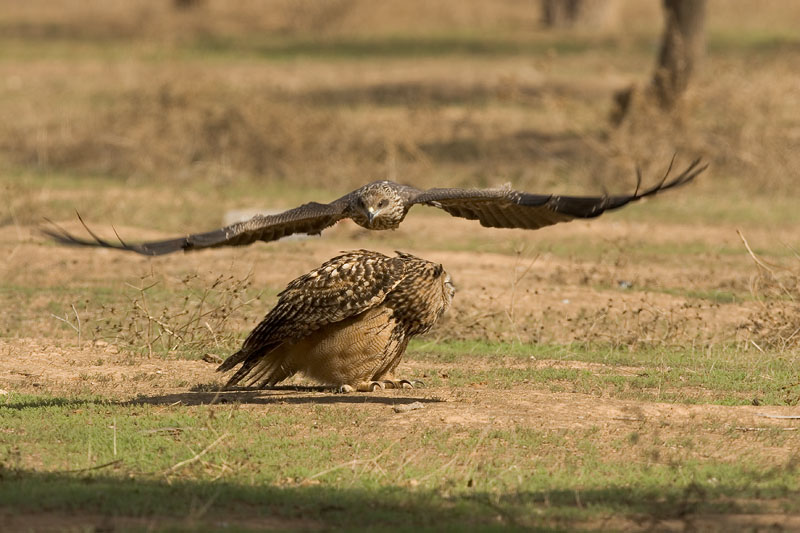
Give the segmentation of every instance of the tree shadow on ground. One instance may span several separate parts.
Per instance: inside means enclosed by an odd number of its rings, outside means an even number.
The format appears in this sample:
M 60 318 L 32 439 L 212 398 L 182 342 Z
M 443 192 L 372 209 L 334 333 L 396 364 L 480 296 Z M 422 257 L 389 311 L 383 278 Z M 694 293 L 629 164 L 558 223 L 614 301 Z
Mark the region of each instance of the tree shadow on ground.
M 444 490 L 383 486 L 368 488 L 338 488 L 317 484 L 296 483 L 284 485 L 185 480 L 156 475 L 129 475 L 120 463 L 112 465 L 120 472 L 48 473 L 0 468 L 0 515 L 6 525 L 13 524 L 16 529 L 43 529 L 42 519 L 50 518 L 52 525 L 108 530 L 145 527 L 149 530 L 206 530 L 224 528 L 228 530 L 362 528 L 414 531 L 470 528 L 479 531 L 514 529 L 530 531 L 566 531 L 575 529 L 702 530 L 707 526 L 729 525 L 732 530 L 751 527 L 780 531 L 800 524 L 800 517 L 779 510 L 797 494 L 763 495 L 756 507 L 752 499 L 737 498 L 738 487 L 722 485 L 714 487 L 692 483 L 681 486 L 667 481 L 657 486 L 614 486 L 582 490 L 554 487 L 550 490 L 495 492 L 479 490 Z
M 456 131 L 447 139 L 421 143 L 418 148 L 433 160 L 437 161 L 479 164 L 484 161 L 507 164 L 526 164 L 535 169 L 545 163 L 557 161 L 569 161 L 571 166 L 581 166 L 598 169 L 609 166 L 608 156 L 599 137 L 571 132 L 550 132 L 531 129 L 526 129 L 508 134 L 486 136 L 482 131 L 473 131 L 469 125 L 464 125 L 461 131 Z
M 17 400 L 0 405 L 0 409 L 20 410 L 41 408 L 50 407 L 78 407 L 89 404 L 110 404 L 115 402 L 106 399 L 98 398 L 84 398 L 46 397 L 36 397 L 20 401 Z
M 468 83 L 427 81 L 416 81 L 381 82 L 363 86 L 349 86 L 311 90 L 303 93 L 293 99 L 316 105 L 337 106 L 345 105 L 350 106 L 363 105 L 420 107 L 450 105 L 486 105 L 494 101 L 502 102 L 515 101 L 536 101 L 547 96 L 586 98 L 600 98 L 607 93 L 610 97 L 611 92 L 608 88 L 584 84 L 546 83 L 525 83 L 513 80 L 506 82 Z
M 545 97 L 566 97 L 596 100 L 610 100 L 614 88 L 607 83 L 596 83 L 584 82 L 578 83 L 556 82 L 547 80 L 523 81 L 510 77 L 506 79 L 489 79 L 481 82 L 446 80 L 410 80 L 377 82 L 369 84 L 329 87 L 304 91 L 291 99 L 314 105 L 331 106 L 355 106 L 362 105 L 420 107 L 450 105 L 486 105 L 492 102 L 537 102 Z

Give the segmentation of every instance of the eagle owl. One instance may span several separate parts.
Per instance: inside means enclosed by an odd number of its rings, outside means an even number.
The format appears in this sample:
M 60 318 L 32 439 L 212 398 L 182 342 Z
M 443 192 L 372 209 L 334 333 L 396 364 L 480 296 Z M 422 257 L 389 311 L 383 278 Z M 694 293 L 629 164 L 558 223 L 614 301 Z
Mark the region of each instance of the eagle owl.
M 320 383 L 337 386 L 344 391 L 358 390 L 369 391 L 377 388 L 411 386 L 409 381 L 382 380 L 395 370 L 412 336 L 427 332 L 451 304 L 455 289 L 450 277 L 441 265 L 401 252 L 392 258 L 367 249 L 343 253 L 293 281 L 279 295 L 279 301 L 247 338 L 240 349 L 219 366 L 218 371 L 227 371 L 241 363 L 240 367 L 228 381 L 227 386 L 272 386 L 300 372 Z

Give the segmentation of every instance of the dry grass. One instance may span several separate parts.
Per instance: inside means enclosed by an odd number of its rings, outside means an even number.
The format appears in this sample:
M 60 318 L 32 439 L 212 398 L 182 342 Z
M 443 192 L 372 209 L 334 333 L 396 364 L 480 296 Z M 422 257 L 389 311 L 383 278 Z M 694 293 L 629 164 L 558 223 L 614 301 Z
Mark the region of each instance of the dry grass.
M 759 309 L 752 314 L 745 326 L 752 336 L 751 340 L 761 350 L 776 350 L 782 353 L 787 351 L 796 350 L 800 345 L 800 262 L 796 251 L 791 265 L 785 266 L 768 261 L 754 253 L 745 237 L 740 233 L 743 242 L 754 262 L 756 270 L 751 279 L 750 289 L 754 298 L 759 304 Z
M 130 292 L 127 304 L 106 304 L 92 312 L 92 332 L 95 342 L 101 340 L 129 353 L 140 353 L 148 355 L 173 356 L 177 354 L 188 354 L 196 357 L 210 352 L 219 353 L 230 349 L 239 340 L 241 323 L 231 324 L 233 317 L 237 317 L 241 309 L 260 299 L 262 294 L 251 295 L 249 290 L 252 284 L 250 276 L 240 278 L 230 275 L 219 275 L 213 280 L 203 279 L 196 274 L 183 277 L 177 287 L 172 287 L 165 301 L 163 291 L 160 296 L 153 297 L 150 292 L 162 282 L 159 276 L 153 274 L 140 278 L 138 286 L 129 285 Z M 176 301 L 176 292 L 186 294 L 182 299 Z
M 324 165 L 320 154 L 328 153 L 333 160 L 341 150 L 354 152 L 366 148 L 352 145 L 357 139 L 341 143 L 342 121 L 329 114 L 310 115 L 297 112 L 296 106 L 271 104 L 268 96 L 250 90 L 246 95 L 175 80 L 153 88 L 145 86 L 111 96 L 105 104 L 86 109 L 84 116 L 61 116 L 41 117 L 28 124 L 6 123 L 6 148 L 16 164 L 54 170 L 129 178 L 154 178 L 158 176 L 170 176 L 172 180 L 184 182 L 201 177 L 212 177 L 224 183 L 239 174 L 252 175 L 268 174 L 275 178 L 288 175 L 288 169 L 303 162 L 304 170 L 310 174 Z M 319 132 L 314 138 L 303 134 L 310 131 Z
M 557 181 L 564 191 L 631 186 L 630 170 L 636 163 L 653 172 L 674 153 L 706 155 L 714 170 L 703 179 L 714 192 L 735 186 L 760 194 L 792 190 L 792 169 L 800 167 L 796 149 L 800 104 L 792 97 L 799 82 L 800 57 L 793 48 L 774 45 L 781 55 L 762 51 L 758 39 L 742 55 L 713 50 L 678 118 L 645 115 L 616 131 L 607 124 L 613 90 L 648 77 L 653 58 L 647 46 L 619 38 L 599 44 L 595 36 L 553 35 L 535 30 L 535 10 L 514 2 L 442 5 L 428 14 L 418 33 L 455 32 L 467 41 L 500 35 L 514 45 L 477 58 L 445 48 L 447 64 L 437 59 L 437 43 L 420 56 L 394 37 L 409 29 L 414 6 L 339 0 L 319 3 L 277 2 L 267 17 L 261 4 L 205 2 L 197 10 L 175 11 L 168 2 L 89 2 L 74 10 L 61 10 L 42 2 L 22 3 L 4 14 L 3 23 L 21 36 L 36 36 L 29 61 L 6 60 L 0 67 L 9 96 L 0 103 L 0 159 L 12 168 L 25 168 L 145 181 L 211 181 L 224 184 L 248 180 L 346 188 L 372 178 L 385 177 L 420 183 L 487 185 L 511 180 L 520 187 L 546 187 Z M 789 18 L 795 8 L 784 3 L 770 11 L 742 0 L 740 10 L 759 14 L 749 24 L 729 25 L 759 35 L 783 15 Z M 648 23 L 647 41 L 653 43 L 658 35 L 658 14 L 632 5 L 623 2 L 625 17 Z M 370 54 L 377 45 L 344 43 L 335 35 L 384 40 L 402 51 L 390 60 Z M 268 43 L 287 36 L 334 35 L 329 43 L 311 40 L 289 55 Z M 112 41 L 135 39 L 138 44 L 110 44 L 112 62 L 85 48 L 104 31 Z M 243 36 L 220 51 L 197 43 L 207 36 Z M 54 65 L 50 52 L 35 47 L 51 41 L 58 51 Z M 576 57 L 569 47 L 577 45 L 592 51 Z
M 773 267 L 790 256 L 781 241 L 796 243 L 800 60 L 794 26 L 800 3 L 712 0 L 709 57 L 676 117 L 643 114 L 616 130 L 607 123 L 613 91 L 650 76 L 660 24 L 658 2 L 620 1 L 625 31 L 586 34 L 541 31 L 532 2 L 327 0 L 319 2 L 206 0 L 182 11 L 161 0 L 91 0 L 70 5 L 34 0 L 0 9 L 0 249 L 0 339 L 3 417 L 0 459 L 8 513 L 22 529 L 34 527 L 46 504 L 56 527 L 124 527 L 125 516 L 157 521 L 166 516 L 190 516 L 204 527 L 363 527 L 365 523 L 434 527 L 501 524 L 527 528 L 604 529 L 719 527 L 721 516 L 734 528 L 786 523 L 780 513 L 797 512 L 797 423 L 790 418 L 761 418 L 760 414 L 793 416 L 797 403 L 798 270 Z M 288 281 L 344 249 L 406 250 L 445 264 L 459 288 L 453 308 L 430 335 L 414 343 L 400 367 L 430 387 L 354 397 L 299 390 L 216 392 L 220 377 L 203 354 L 229 355 Z M 104 236 L 114 223 L 127 241 L 211 228 L 235 207 L 289 207 L 310 200 L 329 200 L 369 179 L 385 177 L 422 186 L 510 183 L 520 188 L 581 193 L 632 189 L 636 163 L 654 181 L 676 150 L 683 161 L 702 154 L 712 165 L 697 184 L 596 220 L 533 232 L 493 230 L 418 208 L 397 232 L 367 232 L 347 222 L 334 226 L 319 240 L 283 242 L 154 259 L 51 246 L 30 228 L 45 216 L 66 221 L 77 207 Z M 734 232 L 742 226 L 762 263 L 750 294 L 751 261 Z M 397 414 L 392 404 L 422 401 L 426 408 Z
M 319 38 L 333 35 L 364 36 L 379 34 L 422 34 L 440 31 L 445 28 L 455 31 L 498 31 L 527 32 L 538 25 L 539 15 L 537 10 L 514 0 L 502 0 L 489 4 L 476 0 L 462 1 L 448 0 L 432 5 L 422 0 L 399 2 L 371 2 L 367 0 L 324 0 L 312 2 L 299 2 L 291 0 L 271 0 L 267 2 L 211 0 L 197 1 L 194 9 L 174 9 L 174 3 L 155 0 L 92 0 L 78 4 L 68 10 L 45 0 L 10 5 L 0 16 L 0 22 L 13 37 L 57 37 L 77 39 L 107 39 L 111 40 L 152 39 L 169 42 L 209 36 L 225 37 L 261 34 L 283 36 L 313 34 Z M 627 6 L 627 11 L 655 14 L 653 9 L 641 9 L 634 6 Z
M 270 0 L 259 2 L 244 0 L 202 0 L 194 3 L 194 9 L 176 9 L 173 2 L 154 0 L 87 0 L 64 9 L 62 5 L 44 0 L 32 0 L 8 5 L 0 15 L 0 23 L 7 35 L 16 37 L 126 40 L 131 39 L 155 39 L 167 42 L 201 36 L 215 35 L 220 36 L 266 34 L 287 35 L 312 33 L 318 36 L 342 35 L 421 34 L 450 30 L 459 31 L 508 32 L 525 35 L 538 28 L 540 17 L 536 3 L 501 0 L 488 4 L 479 0 L 443 0 L 433 5 L 423 0 L 409 0 L 402 2 L 371 2 L 367 0 L 324 0 L 312 2 L 299 2 L 291 0 Z M 793 31 L 800 7 L 780 0 L 711 0 L 709 26 L 715 32 L 739 33 L 740 37 L 770 29 L 774 31 Z M 657 3 L 620 0 L 618 4 L 618 18 L 625 26 L 626 33 L 655 32 L 660 28 L 660 12 Z
M 631 186 L 630 169 L 637 163 L 653 174 L 674 152 L 706 155 L 714 171 L 703 179 L 720 189 L 734 185 L 761 193 L 792 188 L 791 169 L 800 166 L 795 146 L 800 131 L 790 116 L 800 116 L 800 104 L 788 97 L 797 85 L 800 58 L 784 59 L 753 65 L 720 60 L 719 71 L 703 74 L 683 113 L 677 119 L 645 114 L 618 130 L 579 131 L 591 124 L 604 125 L 613 84 L 589 94 L 563 94 L 560 88 L 528 80 L 516 81 L 500 78 L 490 84 L 439 80 L 410 84 L 389 79 L 340 89 L 319 88 L 296 91 L 272 88 L 268 79 L 254 80 L 252 87 L 228 86 L 222 79 L 192 80 L 191 66 L 184 75 L 154 83 L 143 78 L 131 88 L 95 94 L 65 109 L 57 102 L 21 112 L 13 102 L 0 107 L 0 153 L 12 165 L 55 171 L 150 180 L 167 177 L 178 182 L 200 179 L 226 183 L 246 178 L 313 185 L 325 182 L 348 188 L 374 176 L 419 181 L 426 175 L 437 174 L 440 182 L 484 184 L 511 178 L 519 187 L 545 186 L 554 179 L 593 168 L 592 188 Z M 138 77 L 148 73 L 136 67 Z M 728 88 L 740 84 L 734 93 Z

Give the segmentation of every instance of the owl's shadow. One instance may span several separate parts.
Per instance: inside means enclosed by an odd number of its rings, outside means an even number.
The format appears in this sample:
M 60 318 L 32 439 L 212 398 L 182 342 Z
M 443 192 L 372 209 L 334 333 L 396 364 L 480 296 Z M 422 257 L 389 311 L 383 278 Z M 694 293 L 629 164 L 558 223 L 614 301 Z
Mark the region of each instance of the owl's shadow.
M 335 388 L 328 386 L 309 386 L 280 385 L 271 387 L 258 389 L 246 388 L 238 388 L 230 390 L 211 389 L 206 386 L 199 386 L 190 391 L 152 396 L 142 395 L 126 403 L 133 404 L 170 405 L 174 404 L 187 405 L 241 404 L 258 405 L 281 404 L 379 404 L 391 406 L 414 402 L 427 403 L 438 403 L 444 400 L 409 395 L 409 389 L 364 393 L 338 393 Z M 421 392 L 425 389 L 417 389 Z

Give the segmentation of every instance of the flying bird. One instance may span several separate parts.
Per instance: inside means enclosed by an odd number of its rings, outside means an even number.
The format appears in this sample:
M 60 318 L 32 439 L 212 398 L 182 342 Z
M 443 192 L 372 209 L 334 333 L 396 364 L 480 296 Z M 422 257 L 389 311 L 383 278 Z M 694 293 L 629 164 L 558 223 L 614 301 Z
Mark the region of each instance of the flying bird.
M 399 251 L 393 258 L 369 250 L 356 250 L 339 255 L 288 284 L 275 306 L 245 340 L 241 349 L 223 362 L 216 370 L 227 371 L 241 365 L 226 384 L 227 389 L 238 385 L 272 386 L 300 372 L 320 383 L 337 386 L 343 391 L 371 391 L 377 388 L 398 388 L 414 386 L 407 380 L 383 379 L 392 375 L 406 349 L 410 337 L 427 332 L 451 304 L 455 289 L 448 274 L 441 265 Z
M 163 240 L 138 243 L 126 243 L 118 236 L 119 242 L 110 242 L 98 236 L 83 223 L 92 239 L 77 238 L 53 223 L 54 229 L 42 229 L 44 233 L 61 244 L 113 248 L 151 256 L 216 247 L 248 245 L 256 241 L 273 241 L 292 234 L 317 234 L 341 220 L 349 218 L 362 227 L 373 230 L 396 229 L 403 220 L 411 207 L 418 204 L 439 208 L 454 216 L 478 221 L 484 227 L 536 229 L 578 218 L 592 218 L 635 201 L 688 183 L 707 168 L 698 158 L 677 176 L 669 180 L 672 163 L 659 183 L 641 191 L 641 175 L 637 170 L 637 187 L 632 195 L 566 196 L 520 192 L 507 187 L 481 189 L 439 188 L 423 190 L 389 181 L 376 181 L 365 185 L 327 204 L 311 202 L 278 214 L 262 215 L 212 231 Z

